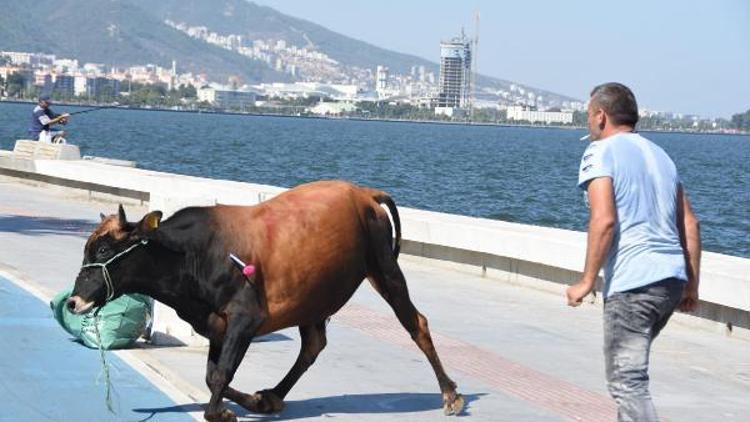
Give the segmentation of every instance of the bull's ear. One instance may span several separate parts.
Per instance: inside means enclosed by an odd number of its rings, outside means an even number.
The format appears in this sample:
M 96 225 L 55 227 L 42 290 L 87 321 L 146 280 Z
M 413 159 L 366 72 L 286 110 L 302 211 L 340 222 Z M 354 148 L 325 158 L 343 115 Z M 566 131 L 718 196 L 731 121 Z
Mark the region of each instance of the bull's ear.
M 108 217 L 105 214 L 100 212 L 100 216 L 102 222 L 103 221 Z
M 137 230 L 142 233 L 147 233 L 151 232 L 159 227 L 162 217 L 162 211 L 152 211 L 144 216 L 142 220 L 138 223 Z
M 119 204 L 118 211 L 118 220 L 120 227 L 124 227 L 123 228 L 127 226 L 127 220 L 124 209 L 122 205 L 123 204 Z

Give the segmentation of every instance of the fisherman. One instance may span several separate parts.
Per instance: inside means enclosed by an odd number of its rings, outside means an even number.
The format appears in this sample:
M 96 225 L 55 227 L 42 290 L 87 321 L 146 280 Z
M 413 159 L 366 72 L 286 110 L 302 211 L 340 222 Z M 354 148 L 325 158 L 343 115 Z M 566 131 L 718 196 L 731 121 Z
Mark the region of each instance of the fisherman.
M 32 139 L 36 139 L 40 142 L 51 143 L 64 143 L 64 139 L 65 131 L 52 129 L 52 126 L 60 124 L 65 125 L 69 116 L 69 113 L 57 114 L 50 110 L 51 100 L 49 95 L 44 94 L 39 97 L 38 104 L 33 110 L 32 114 L 31 125 L 29 129 L 29 133 Z

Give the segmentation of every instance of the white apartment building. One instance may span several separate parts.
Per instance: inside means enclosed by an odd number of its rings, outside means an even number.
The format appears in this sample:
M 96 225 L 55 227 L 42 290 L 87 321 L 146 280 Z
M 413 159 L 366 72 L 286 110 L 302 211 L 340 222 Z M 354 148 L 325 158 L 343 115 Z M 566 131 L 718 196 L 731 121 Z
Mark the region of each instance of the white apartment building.
M 257 93 L 249 91 L 240 91 L 224 89 L 220 89 L 209 86 L 205 86 L 197 89 L 197 97 L 200 102 L 204 101 L 221 108 L 230 109 L 242 109 L 254 106 L 257 98 Z
M 386 92 L 388 89 L 389 67 L 378 65 L 376 69 L 376 91 L 379 97 L 383 97 L 387 96 Z
M 539 111 L 528 107 L 520 106 L 509 106 L 506 111 L 507 111 L 507 120 L 526 121 L 533 123 L 540 122 L 547 123 L 572 124 L 573 118 L 573 113 L 564 111 L 554 112 L 556 111 Z

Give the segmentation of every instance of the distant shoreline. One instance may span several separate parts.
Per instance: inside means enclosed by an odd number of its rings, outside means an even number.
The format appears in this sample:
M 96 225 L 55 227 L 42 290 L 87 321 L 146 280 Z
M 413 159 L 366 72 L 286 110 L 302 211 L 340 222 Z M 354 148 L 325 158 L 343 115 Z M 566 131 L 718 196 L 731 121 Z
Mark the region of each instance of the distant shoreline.
M 344 116 L 340 117 L 334 116 L 302 115 L 248 112 L 225 111 L 217 110 L 199 110 L 177 109 L 158 107 L 113 106 L 108 104 L 55 102 L 54 106 L 88 107 L 92 108 L 109 107 L 113 109 L 131 111 L 149 111 L 202 114 L 230 115 L 237 116 L 268 117 L 309 119 L 347 121 L 406 123 L 450 125 L 482 127 L 498 127 L 544 129 L 587 130 L 586 127 L 578 126 L 544 125 L 482 122 L 425 120 L 407 119 L 377 118 L 350 117 Z M 643 129 L 638 132 L 655 133 L 672 133 L 694 135 L 725 135 L 750 136 L 750 132 L 738 132 L 734 133 L 718 131 L 697 131 L 675 130 Z M 36 101 L 12 100 L 0 99 L 0 103 L 25 104 L 36 104 Z

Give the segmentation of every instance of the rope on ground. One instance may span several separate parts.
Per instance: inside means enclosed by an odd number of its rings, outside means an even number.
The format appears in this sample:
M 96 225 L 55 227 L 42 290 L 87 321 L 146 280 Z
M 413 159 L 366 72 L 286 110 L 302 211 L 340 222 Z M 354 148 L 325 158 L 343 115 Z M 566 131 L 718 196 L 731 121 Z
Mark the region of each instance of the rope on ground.
M 109 366 L 106 360 L 105 352 L 103 348 L 99 328 L 100 317 L 97 311 L 95 316 L 94 327 L 97 340 L 98 348 L 99 349 L 102 367 L 102 373 L 100 373 L 100 378 L 103 373 L 105 381 L 105 403 L 110 413 L 115 414 L 112 401 L 112 387 L 110 375 Z

